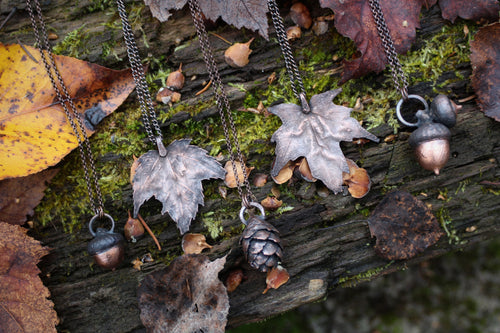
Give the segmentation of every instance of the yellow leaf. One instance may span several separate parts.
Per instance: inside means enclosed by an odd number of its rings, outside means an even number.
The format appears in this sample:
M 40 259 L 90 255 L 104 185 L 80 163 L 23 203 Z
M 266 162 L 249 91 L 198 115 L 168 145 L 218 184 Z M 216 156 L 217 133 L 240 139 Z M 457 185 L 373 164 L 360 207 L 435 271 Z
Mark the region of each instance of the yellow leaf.
M 0 179 L 23 176 L 37 172 L 57 163 L 72 150 L 78 146 L 77 139 L 52 86 L 41 59 L 40 52 L 35 48 L 24 46 L 38 62 L 33 61 L 19 44 L 7 45 L 0 43 Z M 115 110 L 127 97 L 135 86 L 130 70 L 117 71 L 69 57 L 55 55 L 55 61 L 70 95 L 78 111 L 81 115 L 88 135 L 93 133 L 98 122 Z

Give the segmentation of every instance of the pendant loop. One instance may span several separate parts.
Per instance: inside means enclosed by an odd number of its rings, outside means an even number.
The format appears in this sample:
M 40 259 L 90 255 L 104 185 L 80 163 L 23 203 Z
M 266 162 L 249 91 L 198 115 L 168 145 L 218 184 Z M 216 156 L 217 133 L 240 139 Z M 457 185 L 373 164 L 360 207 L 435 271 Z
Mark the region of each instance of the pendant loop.
M 412 127 L 418 127 L 421 123 L 418 121 L 414 123 L 409 122 L 404 119 L 401 113 L 401 107 L 403 103 L 409 99 L 415 99 L 421 102 L 424 106 L 424 110 L 419 110 L 418 112 L 422 111 L 424 113 L 428 113 L 429 109 L 428 105 L 424 98 L 418 95 L 408 95 L 408 97 L 406 100 L 402 99 L 399 100 L 396 107 L 396 111 L 397 117 L 401 123 L 402 123 L 407 126 Z
M 261 217 L 264 218 L 265 216 L 265 211 L 263 207 L 263 206 L 258 203 L 254 202 L 250 202 L 249 205 L 250 206 L 257 208 L 258 208 L 261 214 Z M 244 215 L 247 208 L 246 206 L 242 206 L 242 207 L 239 214 L 240 219 L 244 225 L 247 225 L 248 220 L 245 219 Z
M 156 142 L 158 150 L 159 156 L 162 157 L 166 157 L 167 153 L 167 151 L 164 145 L 161 137 L 159 136 L 156 137 Z
M 305 92 L 304 94 L 303 92 L 299 94 L 302 110 L 303 113 L 307 114 L 311 112 L 311 109 L 306 97 Z
M 91 219 L 89 223 L 89 230 L 93 237 L 97 236 L 96 235 L 96 233 L 93 229 L 92 226 L 95 220 L 102 218 L 98 215 L 100 214 L 95 214 Z M 110 233 L 114 232 L 115 223 L 113 218 L 108 214 L 107 213 L 103 213 L 103 216 L 111 221 L 111 227 L 109 231 Z

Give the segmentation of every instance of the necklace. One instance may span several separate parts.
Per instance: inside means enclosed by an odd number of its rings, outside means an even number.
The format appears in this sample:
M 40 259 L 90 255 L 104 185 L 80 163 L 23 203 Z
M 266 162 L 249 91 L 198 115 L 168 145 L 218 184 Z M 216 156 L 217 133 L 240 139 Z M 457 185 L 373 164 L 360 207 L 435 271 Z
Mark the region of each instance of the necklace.
M 56 65 L 48 40 L 46 26 L 43 17 L 39 0 L 26 0 L 27 6 L 34 32 L 36 41 L 45 69 L 57 96 L 58 102 L 62 105 L 67 119 L 70 123 L 79 145 L 79 150 L 84 172 L 85 182 L 86 182 L 91 209 L 95 215 L 89 220 L 89 230 L 94 238 L 88 243 L 88 253 L 93 256 L 97 264 L 102 267 L 112 269 L 116 268 L 123 259 L 124 255 L 124 240 L 122 235 L 114 232 L 115 223 L 112 217 L 108 214 L 104 212 L 104 207 L 93 155 L 88 137 L 80 115 L 78 112 L 61 75 Z M 107 220 L 112 224 L 109 230 L 98 228 L 95 232 L 93 225 L 97 220 L 103 220 Z
M 238 136 L 227 97 L 214 58 L 207 34 L 198 0 L 189 0 L 189 6 L 199 40 L 200 46 L 203 56 L 214 91 L 216 103 L 224 133 L 234 174 L 238 175 L 237 164 L 241 164 L 243 175 L 242 183 L 237 175 L 237 190 L 242 201 L 242 207 L 239 214 L 241 222 L 246 225 L 240 240 L 246 258 L 251 267 L 266 272 L 278 266 L 283 256 L 283 250 L 281 246 L 278 232 L 272 225 L 265 221 L 265 210 L 256 200 L 250 188 L 243 157 L 239 145 Z M 260 216 L 254 214 L 251 208 L 258 208 Z M 249 218 L 245 219 L 245 213 L 249 213 Z
M 457 105 L 446 96 L 442 95 L 436 96 L 429 107 L 425 99 L 418 95 L 408 95 L 408 80 L 399 61 L 379 0 L 369 0 L 370 8 L 374 18 L 379 36 L 381 40 L 387 59 L 390 69 L 395 88 L 399 91 L 402 97 L 398 102 L 396 108 L 396 113 L 400 122 L 407 126 L 419 128 L 411 134 L 409 141 L 410 145 L 414 148 L 417 160 L 424 169 L 433 171 L 437 176 L 442 167 L 446 164 L 450 154 L 449 142 L 451 135 L 449 128 L 453 127 L 456 122 L 456 111 L 462 107 Z M 406 120 L 402 115 L 401 108 L 405 102 L 411 99 L 418 100 L 425 108 L 416 112 L 417 121 L 413 123 Z
M 355 138 L 366 138 L 378 143 L 378 138 L 362 128 L 358 121 L 349 116 L 352 109 L 336 105 L 332 101 L 335 96 L 340 93 L 341 89 L 331 90 L 311 97 L 308 104 L 303 84 L 285 32 L 284 25 L 275 0 L 268 0 L 268 7 L 270 11 L 294 95 L 301 105 L 289 104 L 281 104 L 269 107 L 268 111 L 280 117 L 283 125 L 273 134 L 271 141 L 276 143 L 275 160 L 270 174 L 277 183 L 281 183 L 289 179 L 292 173 L 291 168 L 297 167 L 304 180 L 313 182 L 319 179 L 331 190 L 336 193 L 343 191 L 343 173 L 349 174 L 349 166 L 340 147 L 340 141 L 351 141 Z M 290 175 L 287 177 L 281 177 L 282 173 Z
M 220 164 L 203 149 L 189 144 L 190 140 L 185 139 L 172 142 L 168 147 L 164 146 L 162 133 L 157 119 L 138 50 L 128 18 L 123 0 L 117 0 L 118 11 L 122 22 L 123 32 L 129 60 L 137 90 L 143 122 L 149 139 L 158 149 L 151 150 L 139 157 L 133 164 L 131 177 L 133 184 L 134 218 L 138 215 L 139 209 L 145 201 L 154 196 L 163 203 L 162 214 L 167 212 L 176 223 L 182 235 L 188 231 L 192 220 L 196 215 L 199 204 L 203 205 L 204 201 L 203 192 L 201 181 L 210 178 L 224 178 L 225 171 Z

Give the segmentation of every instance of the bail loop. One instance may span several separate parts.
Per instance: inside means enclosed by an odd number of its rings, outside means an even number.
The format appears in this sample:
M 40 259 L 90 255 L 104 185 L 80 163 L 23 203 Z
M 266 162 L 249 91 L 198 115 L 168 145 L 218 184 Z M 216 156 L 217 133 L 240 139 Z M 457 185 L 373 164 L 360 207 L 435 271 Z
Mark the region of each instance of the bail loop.
M 98 214 L 94 215 L 91 219 L 89 223 L 89 230 L 92 236 L 95 237 L 96 237 L 96 233 L 93 229 L 93 223 L 98 219 L 104 218 L 104 217 L 111 221 L 111 227 L 109 231 L 110 233 L 114 232 L 115 223 L 113 218 L 108 214 L 107 213 L 103 213 L 102 217 Z
M 429 108 L 427 103 L 424 98 L 418 95 L 409 95 L 408 94 L 407 99 L 403 99 L 403 98 L 398 101 L 396 108 L 396 115 L 400 122 L 407 126 L 412 127 L 417 127 L 421 124 L 420 120 L 414 123 L 409 122 L 405 120 L 401 113 L 401 107 L 403 103 L 404 102 L 413 99 L 420 101 L 424 106 L 424 110 L 420 110 L 416 113 L 422 113 L 426 114 L 429 112 Z
M 241 222 L 245 225 L 247 225 L 248 220 L 245 219 L 244 215 L 247 209 L 251 207 L 253 207 L 258 208 L 261 214 L 261 217 L 264 218 L 265 216 L 265 211 L 263 207 L 263 206 L 258 203 L 254 202 L 250 202 L 249 205 L 249 207 L 243 206 L 242 207 L 240 211 L 239 215 Z
M 302 109 L 302 112 L 306 114 L 310 113 L 311 111 L 310 105 L 308 104 L 307 99 L 305 93 L 301 92 L 299 95 Z
M 155 138 L 158 150 L 159 156 L 162 157 L 166 157 L 167 153 L 167 151 L 163 143 L 162 137 L 158 136 Z

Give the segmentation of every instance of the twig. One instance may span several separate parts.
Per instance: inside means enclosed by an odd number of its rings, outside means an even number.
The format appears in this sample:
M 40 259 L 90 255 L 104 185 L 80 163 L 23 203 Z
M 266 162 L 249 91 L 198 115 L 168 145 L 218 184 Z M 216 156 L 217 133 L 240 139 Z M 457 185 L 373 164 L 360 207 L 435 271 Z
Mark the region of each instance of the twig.
M 150 228 L 149 227 L 143 219 L 140 214 L 138 214 L 138 218 L 140 222 L 141 222 L 144 227 L 148 232 L 153 239 L 159 250 L 161 251 L 161 247 L 157 239 Z
M 228 41 L 228 40 L 221 36 L 215 33 L 211 32 L 208 33 L 211 34 L 225 42 L 229 44 L 230 45 L 234 44 Z
M 458 100 L 459 103 L 463 103 L 467 102 L 476 98 L 476 95 L 471 95 L 471 96 Z
M 210 80 L 205 86 L 205 87 L 196 93 L 195 96 L 197 96 L 203 93 L 211 86 L 212 80 Z
M 0 25 L 0 31 L 12 16 L 13 16 L 17 9 L 16 7 L 13 7 L 11 11 Z
M 36 59 L 19 40 L 19 39 L 16 38 L 17 41 L 20 46 L 24 51 L 30 58 L 31 59 L 36 63 L 38 64 L 39 63 Z

